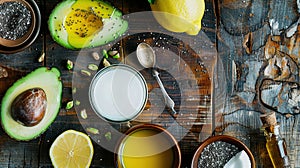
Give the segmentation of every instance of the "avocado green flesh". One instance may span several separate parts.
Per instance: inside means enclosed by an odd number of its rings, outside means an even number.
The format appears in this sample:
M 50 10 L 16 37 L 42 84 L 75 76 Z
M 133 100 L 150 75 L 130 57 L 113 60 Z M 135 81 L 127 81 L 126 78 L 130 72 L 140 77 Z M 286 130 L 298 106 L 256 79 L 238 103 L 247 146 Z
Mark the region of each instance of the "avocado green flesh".
M 55 7 L 51 14 L 49 18 L 49 22 L 48 22 L 50 33 L 53 39 L 61 45 L 65 47 L 70 49 L 74 49 L 68 42 L 68 34 L 66 30 L 63 25 L 63 21 L 64 21 L 66 16 L 71 12 L 72 8 L 72 5 L 76 2 L 72 0 L 65 0 L 67 1 L 62 1 L 60 4 Z
M 61 102 L 62 88 L 62 83 L 60 79 L 60 73 L 58 69 L 54 68 L 49 69 L 45 67 L 40 67 L 14 83 L 6 92 L 2 100 L 1 107 L 1 120 L 2 126 L 6 133 L 11 137 L 17 140 L 22 140 L 24 141 L 33 139 L 37 137 L 44 132 L 55 119 L 59 111 Z M 45 115 L 39 124 L 31 127 L 24 126 L 12 118 L 10 113 L 11 105 L 14 100 L 18 95 L 27 90 L 33 88 L 41 88 L 45 91 L 47 100 L 47 107 L 45 113 Z
M 96 47 L 102 45 L 106 44 L 114 40 L 124 33 L 128 29 L 128 24 L 126 20 L 122 19 L 122 15 L 121 11 L 102 1 L 98 0 L 65 0 L 58 4 L 52 12 L 49 18 L 48 23 L 50 33 L 53 39 L 59 44 L 66 48 L 71 49 L 75 49 Z M 66 29 L 65 22 L 68 15 L 72 10 L 88 10 L 92 12 L 100 18 L 102 19 L 103 25 L 101 30 L 94 34 L 89 37 L 82 38 L 78 37 L 77 39 L 70 35 Z M 96 4 L 100 4 L 101 8 L 97 7 Z M 76 17 L 72 19 L 77 20 Z

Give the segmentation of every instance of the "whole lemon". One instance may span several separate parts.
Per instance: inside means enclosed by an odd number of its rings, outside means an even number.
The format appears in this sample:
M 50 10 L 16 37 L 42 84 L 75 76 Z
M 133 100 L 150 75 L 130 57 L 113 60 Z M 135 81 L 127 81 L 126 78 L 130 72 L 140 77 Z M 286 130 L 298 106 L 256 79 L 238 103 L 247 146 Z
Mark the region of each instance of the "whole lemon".
M 205 4 L 204 0 L 154 0 L 149 0 L 152 12 L 153 11 L 159 11 L 157 12 L 153 12 L 154 16 L 160 25 L 164 27 L 166 29 L 173 32 L 185 32 L 190 35 L 197 35 L 201 29 L 201 21 L 204 14 L 205 8 Z

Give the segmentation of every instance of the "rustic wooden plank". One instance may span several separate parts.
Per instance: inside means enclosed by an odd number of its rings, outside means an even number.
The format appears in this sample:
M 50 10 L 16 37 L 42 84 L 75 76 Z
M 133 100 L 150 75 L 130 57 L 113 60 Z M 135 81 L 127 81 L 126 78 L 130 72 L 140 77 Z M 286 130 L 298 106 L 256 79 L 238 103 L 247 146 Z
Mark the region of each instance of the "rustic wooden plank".
M 38 59 L 43 52 L 44 44 L 44 32 L 42 27 L 37 38 L 31 46 L 24 50 L 17 53 L 11 54 L 0 54 L 0 66 L 5 68 L 8 73 L 8 77 L 0 79 L 0 96 L 1 100 L 9 86 L 10 86 L 17 80 L 33 70 L 38 67 L 43 66 L 43 62 L 39 62 Z M 23 142 L 17 141 L 11 138 L 1 129 L 0 136 L 1 147 L 0 148 L 0 167 L 27 167 L 25 168 L 34 167 L 38 167 L 39 163 L 39 138 L 28 142 Z M 43 1 L 37 0 L 36 2 L 40 9 L 44 5 Z M 43 12 L 41 12 L 41 13 L 43 17 Z
M 45 1 L 38 1 L 40 5 L 43 19 L 42 29 L 42 33 L 39 39 L 27 50 L 23 52 L 11 55 L 1 55 L 0 60 L 3 61 L 3 66 L 9 67 L 8 69 L 12 71 L 16 70 L 5 83 L 6 83 L 2 90 L 4 93 L 5 88 L 19 77 L 39 66 L 55 66 L 61 69 L 63 85 L 64 85 L 62 107 L 58 116 L 55 121 L 45 133 L 37 139 L 29 142 L 16 142 L 10 139 L 5 133 L 1 132 L 1 142 L 8 141 L 8 146 L 15 145 L 15 147 L 7 148 L 3 149 L 3 154 L 1 154 L 0 161 L 3 161 L 3 167 L 52 167 L 48 152 L 52 143 L 57 136 L 65 130 L 70 129 L 75 129 L 84 132 L 88 123 L 78 119 L 76 109 L 66 110 L 64 108 L 67 102 L 73 99 L 72 92 L 72 80 L 74 73 L 66 69 L 66 62 L 68 59 L 75 62 L 79 54 L 84 54 L 90 58 L 92 52 L 102 50 L 98 49 L 93 49 L 81 51 L 73 51 L 65 49 L 54 42 L 50 36 L 46 22 L 51 11 L 60 0 L 55 0 Z M 183 167 L 189 167 L 191 162 L 192 156 L 199 144 L 200 144 L 199 133 L 203 132 L 202 127 L 196 124 L 187 135 L 180 143 L 181 147 L 185 154 L 183 157 Z M 184 85 L 188 85 L 192 82 L 198 82 L 200 93 L 205 95 L 210 93 L 206 91 L 211 89 L 210 83 L 207 83 L 208 78 L 199 66 L 199 60 L 195 60 L 186 56 L 182 55 L 188 62 L 193 63 L 193 74 L 197 77 L 203 78 L 202 80 L 186 82 L 185 77 L 180 80 Z M 95 153 L 91 167 L 114 167 L 113 153 L 104 149 L 94 140 Z M 150 7 L 147 1 L 137 1 L 131 0 L 127 1 L 115 0 L 110 0 L 111 3 L 118 8 L 125 14 L 142 11 L 149 11 Z M 207 8 L 203 20 L 203 30 L 213 43 L 216 41 L 215 26 L 216 21 L 214 16 L 213 1 L 207 0 L 206 3 Z M 211 109 L 206 108 L 211 105 L 209 101 L 207 103 L 207 97 L 200 97 L 181 106 L 188 107 L 195 104 L 199 104 L 199 115 L 204 114 L 203 118 L 211 117 L 205 113 Z M 169 74 L 162 70 L 162 79 L 170 82 L 165 84 L 167 89 L 174 98 L 179 95 L 176 90 L 176 83 L 174 86 L 174 79 Z M 184 126 L 189 127 L 193 124 L 184 118 L 190 117 L 188 112 L 183 114 L 182 118 L 179 118 Z M 163 125 L 167 125 L 163 119 L 171 119 L 167 110 L 160 122 Z M 42 52 L 45 52 L 45 60 L 41 63 L 36 62 Z M 128 128 L 123 125 L 117 125 L 116 127 L 123 131 Z M 172 66 L 172 63 L 161 60 L 161 65 L 168 65 Z M 151 82 L 153 84 L 152 88 L 159 88 L 152 78 Z M 190 90 L 186 90 L 186 95 L 195 94 Z M 117 137 L 113 137 L 112 143 L 117 140 Z M 204 122 L 200 116 L 199 122 Z M 208 131 L 204 133 L 207 135 L 212 131 Z M 18 158 L 11 160 L 7 160 L 7 158 Z M 180 98 L 174 99 L 178 103 Z M 88 124 L 95 124 L 96 120 Z M 23 57 L 27 55 L 32 55 L 30 57 Z M 105 140 L 102 136 L 100 140 Z M 181 70 L 185 70 L 183 66 Z M 211 130 L 211 127 L 206 130 Z
M 259 130 L 261 126 L 259 119 L 260 113 L 264 113 L 275 110 L 277 112 L 277 118 L 281 124 L 281 129 L 287 142 L 292 165 L 296 167 L 300 166 L 298 162 L 299 158 L 297 141 L 296 138 L 299 134 L 298 117 L 297 112 L 289 111 L 286 107 L 290 99 L 286 99 L 278 104 L 272 104 L 274 97 L 284 95 L 282 94 L 276 95 L 273 88 L 280 83 L 286 90 L 288 88 L 285 82 L 290 82 L 295 84 L 295 90 L 298 89 L 297 84 L 299 81 L 299 71 L 290 70 L 290 76 L 287 78 L 277 78 L 270 74 L 276 71 L 270 71 L 266 69 L 271 67 L 270 63 L 274 57 L 283 58 L 288 61 L 294 66 L 293 57 L 294 50 L 288 47 L 290 43 L 285 44 L 285 36 L 285 32 L 292 24 L 296 22 L 299 16 L 297 9 L 296 1 L 235 1 L 217 1 L 218 31 L 218 50 L 222 59 L 226 74 L 228 88 L 227 93 L 229 98 L 226 100 L 221 129 L 223 134 L 228 134 L 239 138 L 244 141 L 255 155 L 257 167 L 265 166 L 267 167 L 271 166 L 265 147 L 264 135 Z M 278 62 L 279 71 L 284 70 L 282 64 Z M 296 63 L 295 69 L 299 70 L 299 63 Z M 292 43 L 296 43 L 296 38 L 291 38 Z M 263 81 L 264 78 L 269 78 L 270 82 Z M 273 25 L 278 22 L 278 29 Z M 275 50 L 276 54 L 271 52 L 271 48 Z M 281 113 L 291 113 L 291 115 L 285 115 Z M 252 141 L 257 139 L 257 143 Z M 300 107 L 296 105 L 296 109 Z M 289 94 L 292 91 L 288 90 Z

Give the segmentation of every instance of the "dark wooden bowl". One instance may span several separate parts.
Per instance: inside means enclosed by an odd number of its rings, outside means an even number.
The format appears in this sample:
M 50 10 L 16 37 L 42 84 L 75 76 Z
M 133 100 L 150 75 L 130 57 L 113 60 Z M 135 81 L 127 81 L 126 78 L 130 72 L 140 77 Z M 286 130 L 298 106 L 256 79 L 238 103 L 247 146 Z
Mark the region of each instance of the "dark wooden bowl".
M 0 37 L 0 44 L 7 47 L 14 47 L 19 46 L 26 42 L 30 37 L 33 33 L 36 25 L 36 15 L 34 10 L 28 2 L 24 0 L 0 0 L 0 4 L 7 2 L 18 2 L 26 6 L 29 11 L 30 11 L 31 15 L 31 24 L 26 34 L 25 33 L 22 37 L 15 40 L 11 40 L 5 39 Z
M 26 6 L 29 11 L 30 11 L 31 15 L 31 24 L 27 32 L 21 37 L 15 40 L 11 40 L 2 38 L 0 36 L 0 53 L 4 53 L 9 54 L 18 52 L 25 49 L 31 45 L 34 42 L 38 35 L 40 31 L 41 23 L 41 14 L 38 6 L 34 0 L 0 0 L 0 4 L 7 2 L 18 2 Z
M 217 141 L 221 141 L 229 143 L 236 146 L 237 147 L 242 151 L 243 150 L 246 152 L 249 158 L 251 163 L 251 167 L 253 168 L 257 167 L 255 165 L 255 160 L 253 155 L 246 145 L 239 140 L 231 136 L 225 135 L 217 135 L 219 136 L 214 136 L 207 139 L 199 146 L 194 155 L 192 161 L 191 168 L 198 168 L 198 161 L 202 152 L 206 146 L 212 143 L 213 142 Z

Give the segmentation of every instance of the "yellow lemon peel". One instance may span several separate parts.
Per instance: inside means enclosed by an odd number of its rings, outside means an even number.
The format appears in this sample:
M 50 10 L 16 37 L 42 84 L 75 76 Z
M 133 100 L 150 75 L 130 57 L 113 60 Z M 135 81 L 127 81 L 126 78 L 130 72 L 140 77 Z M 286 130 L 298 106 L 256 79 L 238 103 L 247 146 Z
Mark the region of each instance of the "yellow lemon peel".
M 160 25 L 164 27 L 166 29 L 173 32 L 185 32 L 190 35 L 197 35 L 201 29 L 201 22 L 204 14 L 205 8 L 205 4 L 204 0 L 175 0 L 177 1 L 171 0 L 155 0 L 153 4 L 150 4 L 152 12 L 153 11 L 157 11 L 159 12 L 154 12 L 154 16 Z

